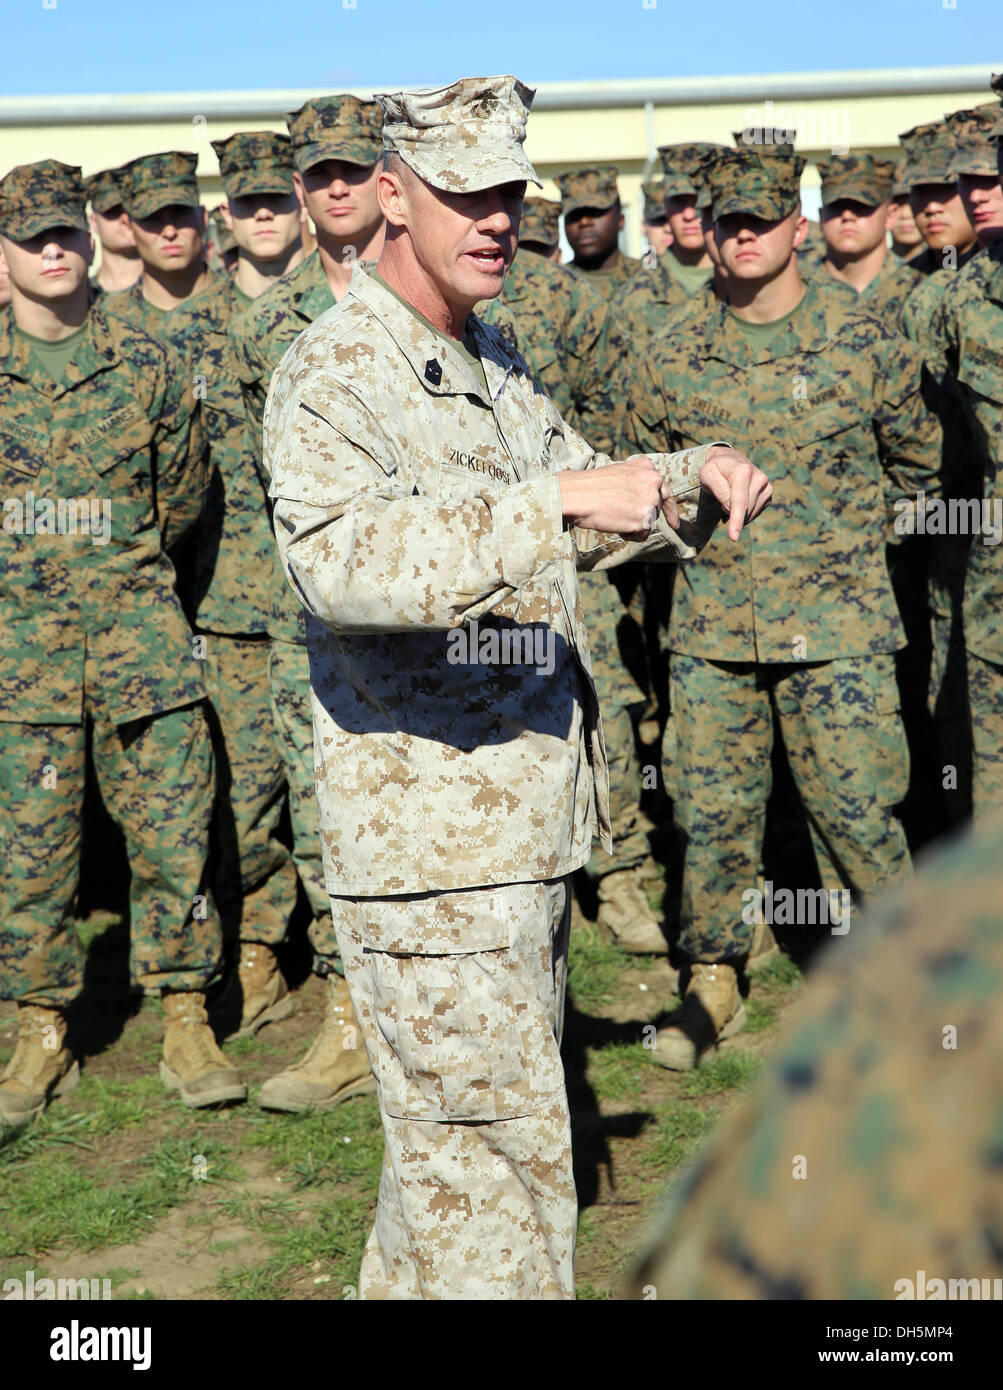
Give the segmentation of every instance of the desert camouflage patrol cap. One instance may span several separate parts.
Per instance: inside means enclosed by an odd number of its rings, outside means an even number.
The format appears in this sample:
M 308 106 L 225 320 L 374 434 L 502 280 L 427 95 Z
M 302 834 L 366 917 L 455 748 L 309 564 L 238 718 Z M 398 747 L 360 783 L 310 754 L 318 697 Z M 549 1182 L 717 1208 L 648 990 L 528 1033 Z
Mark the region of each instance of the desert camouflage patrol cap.
M 695 196 L 697 208 L 709 205 L 709 193 L 706 188 L 705 172 L 708 161 L 725 147 L 712 142 L 684 142 L 657 147 L 664 173 L 664 197 Z
M 902 174 L 902 180 L 908 188 L 923 184 L 941 184 L 953 182 L 953 176 L 950 171 L 955 151 L 953 139 L 945 121 L 919 124 L 898 137 L 906 153 L 906 161 Z
M 834 155 L 817 163 L 822 184 L 821 199 L 823 206 L 845 199 L 853 200 L 871 208 L 876 208 L 891 197 L 896 171 L 894 161 L 877 158 L 867 153 Z
M 122 206 L 122 196 L 118 186 L 116 169 L 106 169 L 92 175 L 84 180 L 86 197 L 95 212 L 104 215 L 113 208 Z
M 648 224 L 655 224 L 666 220 L 666 214 L 664 202 L 664 190 L 665 184 L 663 179 L 642 183 L 641 190 L 643 198 L 643 221 Z
M 956 178 L 960 175 L 997 176 L 997 160 L 993 134 L 1001 113 L 999 101 L 949 113 L 945 121 L 956 145 L 950 167 L 951 176 Z
M 227 198 L 242 197 L 257 194 L 289 194 L 294 193 L 292 144 L 288 135 L 268 131 L 239 132 L 223 140 L 215 140 L 211 142 L 219 161 L 221 178 Z
M 519 242 L 536 242 L 549 247 L 559 245 L 559 222 L 561 205 L 559 201 L 536 197 L 528 197 L 524 201 L 519 233 Z
M 71 227 L 84 232 L 90 231 L 85 214 L 85 192 L 80 169 L 51 159 L 31 164 L 16 166 L 0 180 L 0 233 L 14 241 L 26 241 L 42 232 L 61 227 Z
M 329 158 L 369 168 L 382 156 L 383 146 L 381 131 L 383 113 L 378 101 L 362 99 L 351 94 L 341 93 L 310 99 L 286 118 L 296 170 L 302 173 Z
M 800 177 L 806 161 L 799 156 L 780 159 L 761 156 L 755 149 L 723 149 L 705 167 L 715 220 L 733 214 L 754 216 L 767 221 L 777 221 L 791 213 L 799 202 Z
M 561 209 L 564 216 L 585 209 L 601 212 L 607 211 L 615 205 L 619 199 L 617 180 L 618 166 L 595 166 L 567 172 L 554 178 L 562 194 Z
M 448 86 L 408 92 L 375 94 L 384 111 L 383 138 L 385 148 L 396 153 L 424 181 L 444 191 L 467 193 L 514 182 L 530 181 L 542 188 L 542 183 L 524 151 L 526 122 L 536 92 L 511 75 L 463 78 Z
M 210 215 L 210 223 L 215 244 L 221 254 L 234 249 L 236 244 L 232 231 L 224 219 L 221 208 L 217 207 Z
M 148 217 L 168 206 L 200 207 L 200 197 L 196 174 L 198 156 L 193 153 L 178 151 L 167 151 L 138 158 L 122 166 L 118 172 L 118 181 L 124 206 L 131 218 L 138 219 Z

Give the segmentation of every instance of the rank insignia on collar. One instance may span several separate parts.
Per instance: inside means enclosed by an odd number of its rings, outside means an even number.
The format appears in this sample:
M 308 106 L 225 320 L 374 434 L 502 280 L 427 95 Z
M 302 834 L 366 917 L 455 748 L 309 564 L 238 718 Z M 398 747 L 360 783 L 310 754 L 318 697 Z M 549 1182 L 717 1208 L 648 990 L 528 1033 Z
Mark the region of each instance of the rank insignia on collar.
M 440 364 L 437 359 L 433 358 L 426 362 L 424 370 L 425 379 L 434 385 L 438 385 L 441 381 L 442 375 L 442 369 Z

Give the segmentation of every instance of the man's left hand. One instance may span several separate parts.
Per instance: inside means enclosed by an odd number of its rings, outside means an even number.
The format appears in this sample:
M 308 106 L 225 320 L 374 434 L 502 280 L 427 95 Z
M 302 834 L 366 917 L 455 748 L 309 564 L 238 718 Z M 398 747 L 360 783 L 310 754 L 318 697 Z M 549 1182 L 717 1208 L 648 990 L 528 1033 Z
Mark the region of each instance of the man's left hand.
M 728 534 L 733 542 L 739 539 L 745 522 L 754 518 L 767 506 L 772 497 L 772 486 L 764 472 L 753 465 L 749 459 L 738 450 L 720 445 L 711 445 L 699 475 L 702 486 L 710 490 L 728 515 Z

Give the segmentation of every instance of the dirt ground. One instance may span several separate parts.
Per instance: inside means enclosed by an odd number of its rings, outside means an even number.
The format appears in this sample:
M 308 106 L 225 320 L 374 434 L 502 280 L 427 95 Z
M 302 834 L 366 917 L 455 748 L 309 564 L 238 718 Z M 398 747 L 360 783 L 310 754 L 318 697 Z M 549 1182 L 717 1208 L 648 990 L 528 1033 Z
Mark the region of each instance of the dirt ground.
M 360 1254 L 372 1222 L 382 1150 L 379 1116 L 373 1098 L 359 1097 L 334 1111 L 302 1117 L 268 1114 L 252 1102 L 261 1081 L 301 1056 L 321 1024 L 324 985 L 308 973 L 298 983 L 295 1015 L 262 1031 L 257 1039 L 225 1044 L 249 1084 L 250 1103 L 217 1112 L 188 1111 L 164 1091 L 157 1075 L 161 1021 L 159 1002 L 122 992 L 121 936 L 113 917 L 88 922 L 91 943 L 87 1006 L 73 1011 L 72 1042 L 84 1060 L 84 1078 L 74 1094 L 52 1105 L 39 1124 L 0 1146 L 0 1203 L 6 1214 L 0 1238 L 0 1280 L 11 1277 L 111 1278 L 114 1298 L 194 1299 L 257 1298 L 330 1299 L 354 1297 Z M 628 957 L 606 945 L 579 912 L 574 928 L 564 1052 L 573 1122 L 574 1163 L 581 1210 L 576 1276 L 580 1298 L 612 1298 L 673 1174 L 750 1082 L 797 997 L 796 970 L 786 962 L 755 986 L 748 1029 L 722 1046 L 714 1063 L 687 1077 L 652 1066 L 642 1042 L 644 1025 L 673 1005 L 673 976 L 667 963 Z M 16 1007 L 0 1003 L 0 1063 L 13 1052 Z

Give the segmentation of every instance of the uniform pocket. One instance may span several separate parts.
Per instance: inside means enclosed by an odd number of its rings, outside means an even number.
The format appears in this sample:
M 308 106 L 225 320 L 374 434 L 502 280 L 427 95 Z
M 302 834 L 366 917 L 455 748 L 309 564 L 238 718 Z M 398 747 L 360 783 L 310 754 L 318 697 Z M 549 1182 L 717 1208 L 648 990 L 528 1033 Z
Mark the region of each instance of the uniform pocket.
M 476 940 L 505 936 L 505 944 L 491 949 L 454 949 L 444 954 L 407 954 L 364 947 L 363 962 L 375 1029 L 375 1067 L 380 1084 L 382 1108 L 390 1115 L 418 1120 L 487 1122 L 527 1115 L 565 1084 L 556 1033 L 555 989 L 546 884 L 536 883 L 439 896 L 439 904 L 477 898 L 489 911 L 494 898 L 494 924 L 470 935 Z M 399 900 L 394 911 L 420 918 L 428 900 Z M 389 900 L 360 904 L 366 916 L 378 915 Z M 409 934 L 428 942 L 432 933 L 414 927 Z M 476 909 L 474 903 L 460 902 L 463 914 Z
M 884 806 L 894 806 L 903 800 L 908 790 L 910 775 L 909 749 L 901 713 L 901 704 L 895 669 L 895 658 L 891 655 L 880 655 L 863 660 L 863 675 L 872 701 L 863 733 L 866 740 L 861 766 L 871 769 L 876 795 Z

